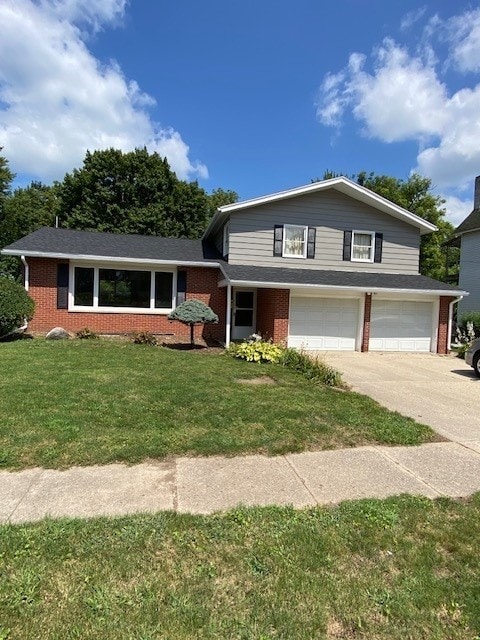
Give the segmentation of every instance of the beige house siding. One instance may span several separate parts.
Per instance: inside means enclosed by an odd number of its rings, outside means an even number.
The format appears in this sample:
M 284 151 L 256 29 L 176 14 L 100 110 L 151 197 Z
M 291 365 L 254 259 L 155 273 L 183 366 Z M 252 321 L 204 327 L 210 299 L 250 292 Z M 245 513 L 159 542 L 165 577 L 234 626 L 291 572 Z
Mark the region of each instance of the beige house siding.
M 463 234 L 461 238 L 460 270 L 459 275 L 459 288 L 466 291 L 470 294 L 459 302 L 458 317 L 469 311 L 480 311 L 480 231 L 476 231 Z
M 366 271 L 379 271 L 387 273 L 418 273 L 420 233 L 418 229 L 387 214 L 381 213 L 333 190 L 304 195 L 242 211 L 232 213 L 230 219 L 230 241 L 229 262 L 233 264 L 249 264 L 258 266 Z M 280 258 L 273 256 L 274 225 L 297 224 L 316 228 L 315 259 Z M 367 263 L 343 261 L 343 239 L 345 230 L 371 231 L 383 234 L 382 263 Z

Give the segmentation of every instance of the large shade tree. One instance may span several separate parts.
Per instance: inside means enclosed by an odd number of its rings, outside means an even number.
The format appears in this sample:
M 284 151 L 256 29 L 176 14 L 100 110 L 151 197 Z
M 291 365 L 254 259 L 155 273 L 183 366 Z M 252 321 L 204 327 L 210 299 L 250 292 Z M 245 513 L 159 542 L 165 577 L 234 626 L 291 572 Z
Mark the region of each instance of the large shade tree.
M 173 237 L 200 238 L 212 215 L 212 202 L 218 200 L 218 192 L 210 196 L 197 183 L 179 180 L 170 168 L 167 160 L 156 153 L 151 154 L 144 148 L 125 153 L 120 150 L 109 149 L 86 154 L 83 167 L 67 174 L 59 186 L 61 225 L 69 228 Z M 236 200 L 237 196 L 234 192 L 220 190 L 223 198 L 222 204 Z

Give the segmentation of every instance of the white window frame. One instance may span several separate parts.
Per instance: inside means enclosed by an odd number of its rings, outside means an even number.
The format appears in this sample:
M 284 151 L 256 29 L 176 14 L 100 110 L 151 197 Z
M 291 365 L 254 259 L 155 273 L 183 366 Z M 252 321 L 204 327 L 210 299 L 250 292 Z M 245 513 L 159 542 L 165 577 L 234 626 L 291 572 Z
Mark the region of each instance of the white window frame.
M 282 257 L 298 259 L 306 259 L 307 252 L 308 230 L 308 226 L 291 224 L 284 224 L 283 227 L 282 253 Z M 303 254 L 291 254 L 286 252 L 286 232 L 287 228 L 302 229 L 304 238 L 303 247 Z
M 225 257 L 229 255 L 229 245 L 230 225 L 230 221 L 229 221 L 224 225 L 223 230 L 223 249 L 222 256 Z
M 375 232 L 368 231 L 354 230 L 352 231 L 351 248 L 351 261 L 355 262 L 374 263 L 375 247 Z M 361 258 L 354 258 L 354 249 L 355 245 L 354 240 L 356 234 L 367 235 L 371 236 L 371 242 L 370 246 L 371 250 L 371 257 L 367 259 Z M 362 244 L 357 246 L 363 246 Z
M 70 264 L 69 290 L 68 303 L 68 311 L 96 313 L 111 313 L 167 315 L 173 311 L 175 307 L 177 292 L 177 269 L 170 267 L 161 267 L 149 268 L 142 264 L 124 264 L 107 263 L 103 264 L 83 262 L 75 262 Z M 150 273 L 151 280 L 150 289 L 150 307 L 123 307 L 99 306 L 98 302 L 99 296 L 99 269 L 110 269 L 126 271 L 144 271 Z M 75 277 L 75 268 L 94 268 L 93 306 L 79 305 L 74 305 Z M 155 273 L 172 273 L 172 305 L 168 308 L 155 308 Z

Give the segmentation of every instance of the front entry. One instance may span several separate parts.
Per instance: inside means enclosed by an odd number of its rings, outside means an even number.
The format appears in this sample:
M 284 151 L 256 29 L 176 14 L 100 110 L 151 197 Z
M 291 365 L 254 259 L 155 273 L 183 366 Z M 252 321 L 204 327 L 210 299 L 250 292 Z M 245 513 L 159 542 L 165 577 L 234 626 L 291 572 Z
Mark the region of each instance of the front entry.
M 233 294 L 232 317 L 232 332 L 231 336 L 233 340 L 241 340 L 247 337 L 253 333 L 255 329 L 255 290 L 239 289 L 234 289 Z

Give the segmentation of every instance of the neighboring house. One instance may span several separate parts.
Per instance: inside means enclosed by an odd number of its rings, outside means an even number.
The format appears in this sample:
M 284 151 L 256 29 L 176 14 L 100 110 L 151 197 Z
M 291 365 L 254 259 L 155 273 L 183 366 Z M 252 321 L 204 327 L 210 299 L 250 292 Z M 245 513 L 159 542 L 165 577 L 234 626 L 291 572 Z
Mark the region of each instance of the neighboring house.
M 139 330 L 185 336 L 189 327 L 167 321 L 168 313 L 184 299 L 199 299 L 210 305 L 219 317 L 219 324 L 205 327 L 203 335 L 227 343 L 259 331 L 264 337 L 296 347 L 325 350 L 430 351 L 446 354 L 453 303 L 466 292 L 418 274 L 420 235 L 436 230 L 432 224 L 343 177 L 315 183 L 271 195 L 220 207 L 210 222 L 202 240 L 173 239 L 43 228 L 3 249 L 3 254 L 20 256 L 25 266 L 25 284 L 36 303 L 36 313 L 30 325 L 32 331 L 44 332 L 59 324 L 72 332 L 86 326 L 95 331 L 110 334 Z
M 460 240 L 460 257 L 459 280 L 459 287 L 470 292 L 470 295 L 459 303 L 458 310 L 458 319 L 463 314 L 469 311 L 476 311 L 480 312 L 480 175 L 475 179 L 474 202 L 473 210 L 469 215 L 454 231 L 455 237 Z

